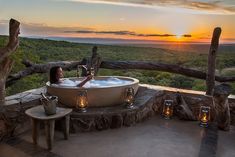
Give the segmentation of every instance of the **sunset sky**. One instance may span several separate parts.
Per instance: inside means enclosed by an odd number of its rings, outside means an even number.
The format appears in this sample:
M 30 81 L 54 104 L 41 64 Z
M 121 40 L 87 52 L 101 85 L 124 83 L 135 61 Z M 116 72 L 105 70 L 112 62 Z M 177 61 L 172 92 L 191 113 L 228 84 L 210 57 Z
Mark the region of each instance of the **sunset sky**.
M 0 34 L 8 35 L 8 22 L 11 17 L 21 22 L 21 36 L 35 36 L 44 37 L 51 36 L 74 37 L 108 38 L 131 39 L 166 41 L 210 42 L 211 37 L 214 27 L 222 27 L 221 42 L 228 43 L 235 43 L 235 0 L 101 0 L 15 0 L 0 0 Z

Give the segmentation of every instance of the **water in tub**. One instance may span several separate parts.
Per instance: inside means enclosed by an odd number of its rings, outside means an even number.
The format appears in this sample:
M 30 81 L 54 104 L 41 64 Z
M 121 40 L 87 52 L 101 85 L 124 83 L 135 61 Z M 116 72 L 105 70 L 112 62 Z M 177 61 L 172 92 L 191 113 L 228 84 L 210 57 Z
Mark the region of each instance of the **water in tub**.
M 119 79 L 114 77 L 109 77 L 111 78 L 108 78 L 104 80 L 97 80 L 93 79 L 87 82 L 83 87 L 87 88 L 96 87 L 104 87 L 115 86 L 129 84 L 131 81 Z M 77 81 L 75 81 L 68 79 L 64 79 L 62 83 L 59 84 L 59 86 L 76 87 L 76 85 L 80 83 L 82 81 L 75 80 Z

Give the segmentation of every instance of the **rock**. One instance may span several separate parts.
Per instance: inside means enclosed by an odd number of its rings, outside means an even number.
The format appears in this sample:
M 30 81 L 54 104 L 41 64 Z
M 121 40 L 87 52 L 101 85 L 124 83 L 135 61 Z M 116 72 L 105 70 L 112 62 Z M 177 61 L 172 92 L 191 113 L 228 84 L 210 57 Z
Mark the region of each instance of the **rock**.
M 4 120 L 0 119 L 0 141 L 2 141 L 5 135 L 6 137 L 7 134 L 7 129 L 6 124 Z
M 104 116 L 99 117 L 95 118 L 95 126 L 97 130 L 104 130 L 110 128 L 111 123 L 112 121 L 110 117 Z
M 124 117 L 123 125 L 126 126 L 131 126 L 135 124 L 136 122 L 135 123 L 136 117 L 136 113 L 134 112 L 131 112 L 127 113 Z
M 112 120 L 110 128 L 114 129 L 117 128 L 121 128 L 123 124 L 123 119 L 122 115 L 118 114 L 119 115 L 114 115 L 112 116 Z
M 228 97 L 232 91 L 230 86 L 226 84 L 222 84 L 215 86 L 213 96 L 213 98 L 215 106 L 216 120 L 218 128 L 222 130 L 228 131 L 230 128 L 230 110 L 228 102 Z
M 73 133 L 80 132 L 84 132 L 91 131 L 95 130 L 95 123 L 94 119 L 89 119 L 75 118 L 71 118 L 70 123 L 70 127 L 71 129 L 69 130 Z
M 224 84 L 216 85 L 214 88 L 213 96 L 214 95 L 224 95 L 229 96 L 231 94 L 232 90 L 231 86 L 227 84 L 223 83 Z
M 177 105 L 175 106 L 176 110 L 176 113 L 179 118 L 183 120 L 196 120 L 195 116 L 194 116 L 192 111 L 190 107 L 191 106 L 187 104 L 183 96 L 179 93 L 178 92 L 177 99 Z

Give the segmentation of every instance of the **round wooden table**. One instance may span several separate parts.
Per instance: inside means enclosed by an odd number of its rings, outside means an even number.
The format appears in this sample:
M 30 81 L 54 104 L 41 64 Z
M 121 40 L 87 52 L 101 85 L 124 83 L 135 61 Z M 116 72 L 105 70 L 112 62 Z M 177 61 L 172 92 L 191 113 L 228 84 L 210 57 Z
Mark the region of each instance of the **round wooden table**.
M 45 126 L 46 139 L 48 148 L 50 151 L 52 148 L 52 146 L 54 138 L 54 134 L 55 120 L 59 119 L 64 118 L 64 129 L 63 127 L 64 133 L 64 138 L 67 139 L 68 139 L 69 133 L 69 128 L 70 114 L 72 111 L 72 109 L 63 108 L 59 107 L 56 108 L 56 114 L 52 115 L 46 115 L 44 109 L 42 105 L 41 105 L 29 109 L 24 112 L 32 119 L 32 135 L 33 143 L 36 144 L 37 144 L 38 138 L 39 122 L 44 122 Z

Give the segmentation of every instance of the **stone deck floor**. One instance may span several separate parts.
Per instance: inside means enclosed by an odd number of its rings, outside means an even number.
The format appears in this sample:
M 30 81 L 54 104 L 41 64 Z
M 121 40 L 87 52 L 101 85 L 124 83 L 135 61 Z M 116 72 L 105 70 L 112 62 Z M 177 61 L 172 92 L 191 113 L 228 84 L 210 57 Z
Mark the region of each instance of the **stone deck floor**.
M 231 157 L 235 156 L 235 126 L 231 127 L 230 132 L 225 132 L 219 131 L 213 126 L 207 129 L 202 128 L 198 126 L 198 122 L 192 122 L 180 121 L 176 119 L 168 120 L 161 119 L 158 115 L 148 120 L 131 127 L 125 127 L 118 129 L 113 129 L 97 132 L 89 132 L 85 133 L 71 134 L 69 140 L 65 141 L 62 134 L 60 132 L 56 132 L 54 146 L 51 152 L 46 151 L 44 135 L 42 132 L 39 141 L 39 146 L 33 146 L 31 138 L 31 132 L 27 132 L 18 137 L 8 141 L 9 142 L 0 144 L 0 157 L 77 157 L 81 156 L 86 157 L 162 157 L 215 157 L 213 156 L 222 157 Z

